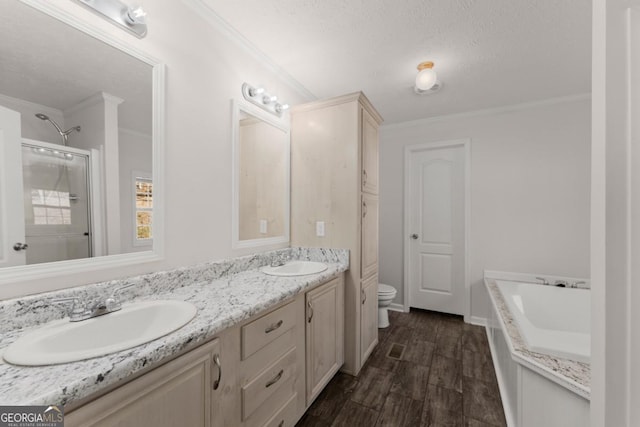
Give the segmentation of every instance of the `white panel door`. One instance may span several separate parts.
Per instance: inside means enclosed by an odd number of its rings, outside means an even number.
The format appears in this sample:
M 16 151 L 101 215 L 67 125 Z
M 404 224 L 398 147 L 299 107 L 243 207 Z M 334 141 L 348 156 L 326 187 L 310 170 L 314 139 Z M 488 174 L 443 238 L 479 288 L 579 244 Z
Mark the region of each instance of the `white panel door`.
M 408 262 L 409 305 L 413 307 L 455 314 L 463 314 L 466 304 L 465 283 L 465 148 L 461 145 L 450 147 L 441 147 L 413 152 L 408 163 L 407 195 L 408 217 L 409 245 Z
M 23 183 L 21 152 L 21 115 L 17 112 L 0 106 L 0 236 L 0 267 L 22 265 L 26 263 L 25 250 L 14 250 L 14 245 L 21 245 L 25 243 L 24 208 L 22 181 Z

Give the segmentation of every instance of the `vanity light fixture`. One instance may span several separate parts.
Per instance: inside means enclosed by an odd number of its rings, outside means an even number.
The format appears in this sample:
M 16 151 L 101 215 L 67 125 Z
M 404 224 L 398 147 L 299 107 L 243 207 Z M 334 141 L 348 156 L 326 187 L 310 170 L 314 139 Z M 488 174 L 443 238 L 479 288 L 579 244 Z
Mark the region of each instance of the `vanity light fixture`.
M 435 63 L 428 61 L 422 62 L 417 66 L 418 72 L 416 77 L 414 89 L 415 93 L 421 95 L 434 93 L 438 91 L 442 88 L 442 83 L 437 80 L 437 75 L 433 68 Z
M 87 7 L 97 14 L 108 20 L 115 25 L 126 30 L 139 38 L 143 38 L 147 34 L 146 13 L 142 7 L 137 5 L 131 6 L 125 4 L 119 0 L 75 0 L 79 3 Z
M 278 102 L 278 97 L 274 95 L 267 93 L 264 88 L 251 86 L 247 83 L 243 83 L 242 88 L 242 92 L 244 99 L 261 108 L 279 117 L 289 108 L 289 104 Z

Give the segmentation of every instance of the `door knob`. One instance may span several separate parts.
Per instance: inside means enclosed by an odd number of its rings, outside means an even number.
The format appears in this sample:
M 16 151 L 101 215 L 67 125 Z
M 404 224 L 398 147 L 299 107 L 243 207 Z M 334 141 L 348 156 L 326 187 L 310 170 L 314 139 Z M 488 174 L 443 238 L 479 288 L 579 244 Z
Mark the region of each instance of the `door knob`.
M 419 236 L 418 235 L 414 233 L 415 234 L 411 234 L 411 239 L 417 240 Z
M 28 244 L 19 242 L 18 242 L 13 245 L 13 249 L 16 251 L 26 250 L 28 248 Z

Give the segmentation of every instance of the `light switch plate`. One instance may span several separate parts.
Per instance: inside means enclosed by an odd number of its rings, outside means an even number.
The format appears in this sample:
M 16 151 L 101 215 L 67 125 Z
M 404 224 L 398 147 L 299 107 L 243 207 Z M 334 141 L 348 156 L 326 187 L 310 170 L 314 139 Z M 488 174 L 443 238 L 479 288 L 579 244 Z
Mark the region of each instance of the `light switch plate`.
M 263 234 L 267 234 L 267 220 L 262 219 L 259 222 L 260 233 Z
M 317 221 L 316 224 L 316 233 L 317 237 L 324 237 L 325 235 L 325 222 L 323 221 Z

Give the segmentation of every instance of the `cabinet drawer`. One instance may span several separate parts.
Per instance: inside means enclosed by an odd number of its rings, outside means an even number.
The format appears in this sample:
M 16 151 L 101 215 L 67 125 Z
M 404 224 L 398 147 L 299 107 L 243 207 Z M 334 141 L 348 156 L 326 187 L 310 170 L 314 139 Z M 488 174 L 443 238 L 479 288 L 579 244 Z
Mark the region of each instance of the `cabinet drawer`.
M 285 384 L 290 383 L 290 379 L 295 379 L 297 374 L 296 353 L 296 348 L 293 348 L 284 355 L 247 384 L 242 386 L 242 417 L 245 421 L 255 410 L 281 387 Z M 274 406 L 284 402 L 273 402 Z
M 241 328 L 241 358 L 244 360 L 269 343 L 290 329 L 295 326 L 295 304 L 290 303 L 246 325 Z
M 280 408 L 276 414 L 267 421 L 264 425 L 264 427 L 292 427 L 295 425 L 296 417 L 296 403 L 297 395 L 295 392 L 288 401 Z

